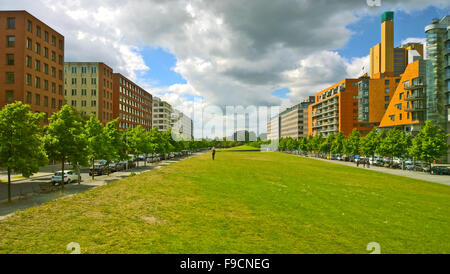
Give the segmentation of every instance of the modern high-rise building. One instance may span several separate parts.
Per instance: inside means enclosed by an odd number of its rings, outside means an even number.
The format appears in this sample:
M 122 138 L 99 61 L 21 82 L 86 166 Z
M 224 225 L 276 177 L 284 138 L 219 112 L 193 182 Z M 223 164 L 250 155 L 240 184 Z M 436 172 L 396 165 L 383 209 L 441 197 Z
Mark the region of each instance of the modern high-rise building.
M 145 130 L 149 131 L 152 127 L 152 95 L 142 88 L 121 74 L 119 73 L 113 73 L 113 114 L 114 118 L 119 118 L 119 129 L 124 130 L 130 128 L 134 128 L 140 124 Z
M 309 124 L 308 135 L 317 135 L 321 134 L 325 137 L 331 134 L 336 134 L 340 132 L 347 136 L 352 132 L 354 128 L 360 131 L 362 135 L 366 134 L 373 128 L 358 121 L 358 83 L 362 79 L 345 79 L 323 90 L 315 95 L 315 102 L 308 107 L 308 126 Z
M 59 33 L 32 15 L 25 11 L 0 11 L 0 57 L 5 61 L 0 62 L 0 74 L 4 80 L 2 80 L 0 102 L 0 107 L 15 101 L 20 101 L 30 105 L 33 112 L 40 112 L 46 114 L 46 122 L 48 117 L 62 107 L 64 100 L 63 90 L 64 86 L 64 36 Z
M 182 112 L 175 109 L 171 114 L 171 124 L 172 134 L 176 136 L 180 139 L 187 141 L 191 140 L 193 137 L 193 123 L 192 119 L 187 116 Z
M 436 19 L 429 25 L 425 27 L 426 37 L 427 59 L 426 82 L 426 119 L 440 126 L 445 132 L 450 133 L 450 14 L 439 20 Z M 448 150 L 446 162 L 450 164 L 450 149 Z M 446 143 L 450 144 L 450 135 Z
M 157 127 L 159 131 L 166 131 L 170 129 L 171 127 L 171 117 L 173 110 L 171 105 L 165 101 L 164 101 L 157 97 L 153 97 L 153 127 Z
M 314 103 L 315 97 L 313 96 L 309 96 L 301 102 L 299 102 L 288 108 L 279 114 L 280 120 L 280 138 L 284 138 L 288 137 L 292 138 L 297 139 L 308 136 L 308 106 Z
M 100 62 L 66 62 L 64 67 L 65 73 L 65 88 L 64 92 L 65 102 L 67 105 L 71 106 L 82 114 L 87 116 L 94 114 L 104 125 L 109 122 L 115 119 L 113 112 L 113 69 L 105 64 Z

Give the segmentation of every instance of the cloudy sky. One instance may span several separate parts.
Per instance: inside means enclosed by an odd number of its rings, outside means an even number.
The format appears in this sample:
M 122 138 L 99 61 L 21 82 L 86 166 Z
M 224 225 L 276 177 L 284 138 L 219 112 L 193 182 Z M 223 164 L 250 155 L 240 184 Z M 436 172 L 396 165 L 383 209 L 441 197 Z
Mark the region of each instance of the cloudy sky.
M 195 98 L 201 98 L 205 104 L 224 105 L 289 105 L 346 77 L 357 77 L 368 64 L 369 48 L 380 41 L 380 14 L 387 10 L 395 10 L 395 45 L 407 40 L 420 40 L 424 38 L 424 27 L 435 17 L 441 17 L 449 13 L 449 0 L 381 0 L 381 7 L 370 7 L 365 0 L 190 0 L 70 0 L 66 1 L 50 0 L 0 0 L 0 9 L 25 9 L 64 35 L 66 43 L 65 61 L 102 61 L 141 85 L 153 94 L 159 96 L 177 106 L 191 104 Z

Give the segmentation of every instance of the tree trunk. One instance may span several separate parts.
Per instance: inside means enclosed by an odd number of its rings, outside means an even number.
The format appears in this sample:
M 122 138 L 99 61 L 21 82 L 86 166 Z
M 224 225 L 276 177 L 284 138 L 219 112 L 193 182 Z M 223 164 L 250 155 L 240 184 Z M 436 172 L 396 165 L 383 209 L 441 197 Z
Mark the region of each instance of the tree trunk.
M 12 168 L 8 167 L 8 202 L 11 202 L 11 169 Z
M 62 171 L 61 178 L 62 190 L 64 190 L 64 171 L 65 157 L 63 157 L 62 160 Z

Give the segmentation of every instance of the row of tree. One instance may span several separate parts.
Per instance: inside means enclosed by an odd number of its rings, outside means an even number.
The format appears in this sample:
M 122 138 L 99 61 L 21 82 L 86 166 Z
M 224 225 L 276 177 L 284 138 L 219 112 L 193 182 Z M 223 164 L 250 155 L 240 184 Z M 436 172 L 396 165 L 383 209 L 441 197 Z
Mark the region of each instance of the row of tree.
M 93 114 L 86 120 L 75 110 L 71 107 L 66 105 L 51 116 L 48 125 L 41 127 L 45 114 L 32 112 L 29 105 L 17 102 L 7 105 L 0 110 L 0 166 L 8 171 L 8 200 L 11 201 L 11 175 L 13 171 L 20 173 L 26 178 L 39 171 L 39 168 L 48 164 L 49 159 L 57 161 L 61 163 L 62 174 L 64 174 L 65 162 L 71 162 L 74 169 L 94 163 L 94 159 L 103 159 L 108 162 L 119 160 L 129 160 L 129 154 L 167 154 L 184 150 L 194 150 L 209 147 L 209 141 L 174 141 L 170 131 L 160 132 L 155 128 L 149 131 L 140 126 L 124 131 L 118 130 L 118 120 L 113 120 L 104 126 Z
M 311 136 L 304 138 L 295 139 L 291 138 L 283 138 L 279 140 L 279 150 L 284 151 L 289 151 L 298 150 L 317 154 L 334 154 L 354 156 L 359 155 L 370 157 L 377 156 L 403 159 L 412 158 L 429 164 L 446 154 L 449 147 L 447 143 L 448 135 L 439 127 L 435 125 L 430 121 L 426 121 L 424 126 L 415 137 L 401 130 L 394 128 L 387 130 L 378 130 L 375 128 L 362 138 L 358 130 L 354 129 L 352 133 L 346 138 L 342 133 L 328 135 L 325 139 L 322 135 Z

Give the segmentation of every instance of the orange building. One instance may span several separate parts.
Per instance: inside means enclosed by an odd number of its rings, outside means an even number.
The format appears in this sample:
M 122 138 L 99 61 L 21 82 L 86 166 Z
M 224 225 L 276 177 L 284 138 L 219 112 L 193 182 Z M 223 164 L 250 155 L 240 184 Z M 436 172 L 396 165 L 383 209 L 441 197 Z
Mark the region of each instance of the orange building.
M 134 128 L 138 125 L 141 125 L 147 131 L 152 128 L 152 95 L 119 73 L 114 73 L 113 78 L 113 96 L 114 100 L 113 105 L 114 118 L 119 118 L 119 129 L 124 130 L 130 128 Z
M 418 125 L 425 120 L 426 101 L 425 70 L 425 62 L 420 60 L 409 64 L 402 76 L 400 82 L 382 119 L 380 125 L 381 128 L 388 128 L 393 127 L 400 128 L 408 132 L 414 132 L 419 130 Z
M 46 114 L 46 122 L 48 117 L 62 107 L 64 100 L 63 92 L 64 88 L 64 37 L 47 25 L 27 12 L 25 11 L 0 11 L 0 46 L 0 55 L 3 61 L 0 64 L 1 86 L 0 107 L 15 101 L 20 101 L 30 105 L 32 111 Z
M 347 136 L 352 132 L 354 128 L 360 131 L 362 135 L 366 134 L 373 128 L 358 121 L 358 83 L 363 79 L 345 79 L 320 92 L 315 95 L 315 103 L 310 105 L 308 108 L 308 122 L 309 126 L 308 133 L 310 135 L 316 135 L 321 134 L 325 137 L 332 133 L 334 134 L 341 132 Z
M 367 126 L 372 127 L 379 125 L 400 81 L 400 77 L 388 77 L 386 78 L 381 78 L 375 79 L 363 78 L 358 84 L 358 120 Z

